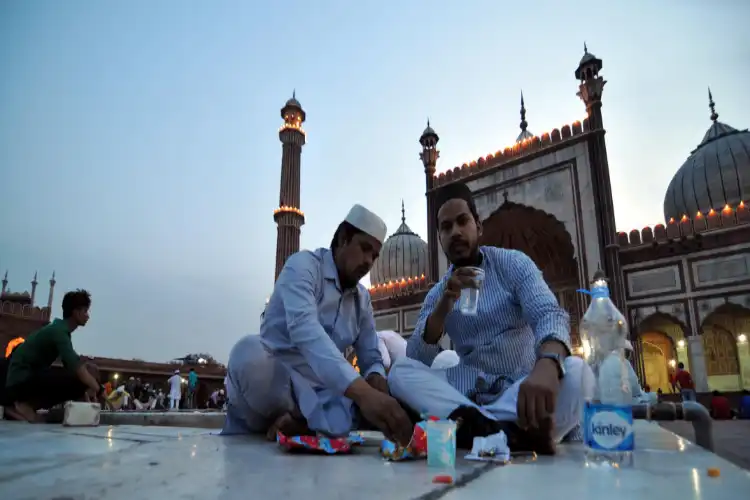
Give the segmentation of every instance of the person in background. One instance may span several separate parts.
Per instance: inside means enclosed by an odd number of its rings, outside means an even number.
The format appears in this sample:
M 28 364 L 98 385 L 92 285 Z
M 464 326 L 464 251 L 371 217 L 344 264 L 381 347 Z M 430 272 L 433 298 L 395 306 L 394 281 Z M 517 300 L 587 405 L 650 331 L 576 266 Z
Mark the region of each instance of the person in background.
M 739 418 L 744 419 L 750 419 L 750 392 L 746 389 L 742 391 L 742 396 L 740 401 L 739 414 Z
M 712 392 L 712 397 L 710 405 L 710 413 L 713 419 L 718 420 L 728 420 L 734 417 L 728 398 L 716 390 Z
M 570 355 L 570 320 L 545 281 L 537 265 L 526 255 L 519 251 L 479 245 L 482 226 L 470 189 L 462 182 L 446 185 L 437 193 L 436 214 L 440 245 L 451 265 L 445 274 L 429 292 L 422 307 L 414 332 L 407 342 L 407 358 L 401 359 L 392 366 L 388 381 L 391 394 L 417 414 L 463 420 L 456 437 L 458 447 L 471 449 L 474 438 L 505 431 L 511 450 L 553 454 L 556 443 L 572 432 L 578 430 L 584 401 L 584 372 L 588 370 L 587 388 L 593 384 L 593 374 L 581 358 Z M 473 268 L 482 268 L 484 275 L 475 316 L 460 313 L 458 301 L 463 289 L 478 287 Z M 444 334 L 449 336 L 460 359 L 457 365 L 446 370 L 432 370 L 431 365 L 441 350 L 439 343 Z
M 659 403 L 659 397 L 660 393 L 656 393 L 652 392 L 650 385 L 646 384 L 644 387 L 643 395 L 644 397 L 643 403 L 654 404 Z
M 196 402 L 195 400 L 197 392 L 199 379 L 197 374 L 193 368 L 191 368 L 188 375 L 187 402 L 187 408 L 191 409 L 196 408 Z
M 410 441 L 413 426 L 405 410 L 388 392 L 385 369 L 379 347 L 370 295 L 360 281 L 370 270 L 385 240 L 387 229 L 382 219 L 361 205 L 354 205 L 335 231 L 329 248 L 297 252 L 287 259 L 276 282 L 261 322 L 259 335 L 249 335 L 239 340 L 230 352 L 228 364 L 228 408 L 223 434 L 265 433 L 268 439 L 275 440 L 278 432 L 290 436 L 320 433 L 335 436 L 345 436 L 365 421 L 403 445 Z M 345 354 L 353 346 L 360 372 L 346 359 Z
M 683 401 L 696 401 L 696 395 L 694 383 L 691 375 L 685 368 L 684 363 L 680 362 L 675 376 L 676 385 L 678 386 Z
M 170 388 L 169 399 L 170 397 L 170 410 L 178 410 L 180 407 L 181 394 L 182 386 L 182 378 L 180 374 L 180 370 L 178 369 L 174 372 L 173 376 L 168 379 L 168 383 Z
M 88 322 L 92 296 L 86 291 L 81 289 L 64 294 L 62 305 L 63 318 L 56 319 L 46 326 L 28 336 L 0 366 L 6 383 L 0 389 L 0 404 L 5 406 L 5 411 L 12 419 L 38 422 L 36 410 L 42 408 L 50 408 L 70 400 L 98 401 L 104 394 L 104 387 L 98 382 L 98 371 L 95 366 L 83 362 L 74 349 L 72 344 L 71 335 L 77 328 L 85 326 Z M 58 359 L 62 360 L 64 371 L 50 366 Z

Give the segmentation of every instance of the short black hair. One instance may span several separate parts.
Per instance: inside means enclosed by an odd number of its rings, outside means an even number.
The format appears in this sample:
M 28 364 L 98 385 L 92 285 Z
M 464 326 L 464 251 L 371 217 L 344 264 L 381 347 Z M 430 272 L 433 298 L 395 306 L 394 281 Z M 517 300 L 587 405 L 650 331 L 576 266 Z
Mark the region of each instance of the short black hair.
M 443 187 L 437 192 L 436 199 L 435 212 L 434 217 L 437 218 L 437 215 L 440 209 L 444 204 L 453 199 L 460 199 L 466 202 L 472 215 L 477 223 L 479 222 L 479 218 L 475 203 L 470 189 L 466 184 L 459 182 L 449 184 Z
M 678 368 L 683 369 L 684 369 L 685 366 L 683 362 L 679 362 L 678 364 Z
M 62 300 L 63 319 L 70 318 L 75 310 L 81 308 L 89 308 L 91 304 L 91 296 L 89 292 L 83 289 L 77 289 L 77 290 L 66 293 Z
M 347 222 L 343 221 L 337 228 L 333 236 L 330 248 L 332 250 L 336 250 L 338 246 L 339 239 L 343 234 L 343 241 L 347 243 L 356 235 L 365 232 Z

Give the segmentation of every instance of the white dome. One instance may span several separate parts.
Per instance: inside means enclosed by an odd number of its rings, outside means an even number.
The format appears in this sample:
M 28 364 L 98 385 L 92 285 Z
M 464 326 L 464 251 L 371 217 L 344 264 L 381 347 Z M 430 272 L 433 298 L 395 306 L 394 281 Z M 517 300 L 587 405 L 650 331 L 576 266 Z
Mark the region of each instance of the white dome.
M 379 257 L 375 262 L 370 274 L 370 281 L 373 286 L 403 279 L 419 277 L 427 273 L 428 259 L 427 243 L 411 230 L 406 223 L 404 211 L 402 204 L 402 222 L 394 234 L 387 239 L 382 248 Z

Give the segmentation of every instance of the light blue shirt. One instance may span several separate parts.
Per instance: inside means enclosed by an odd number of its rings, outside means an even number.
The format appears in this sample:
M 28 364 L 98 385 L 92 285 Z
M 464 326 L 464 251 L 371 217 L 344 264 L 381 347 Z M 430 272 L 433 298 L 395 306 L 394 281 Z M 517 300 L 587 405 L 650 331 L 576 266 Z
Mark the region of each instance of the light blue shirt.
M 552 339 L 558 340 L 570 348 L 570 328 L 569 315 L 560 306 L 535 263 L 522 252 L 492 247 L 480 247 L 485 278 L 478 297 L 478 312 L 477 316 L 463 315 L 458 308 L 458 301 L 445 320 L 445 334 L 449 336 L 460 359 L 459 364 L 447 370 L 448 381 L 468 398 L 476 398 L 480 404 L 489 402 L 499 396 L 515 381 L 529 374 L 537 360 L 538 349 L 543 342 Z M 442 348 L 424 342 L 423 336 L 427 319 L 437 305 L 453 270 L 452 265 L 443 277 L 429 292 L 422 307 L 414 332 L 407 342 L 407 356 L 419 360 L 429 366 Z
M 347 434 L 352 426 L 352 401 L 342 395 L 360 375 L 344 356 L 345 350 L 354 346 L 362 376 L 378 373 L 385 376 L 369 292 L 359 283 L 355 289 L 342 290 L 331 250 L 321 248 L 314 251 L 301 251 L 289 257 L 277 280 L 261 323 L 260 334 L 262 343 L 290 372 L 297 403 L 311 428 L 337 435 Z

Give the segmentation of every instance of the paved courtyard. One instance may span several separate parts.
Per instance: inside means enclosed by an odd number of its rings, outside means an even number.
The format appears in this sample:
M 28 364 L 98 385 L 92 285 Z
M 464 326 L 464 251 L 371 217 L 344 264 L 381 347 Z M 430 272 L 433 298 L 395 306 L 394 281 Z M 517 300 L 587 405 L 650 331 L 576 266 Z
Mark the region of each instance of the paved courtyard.
M 715 452 L 722 457 L 731 462 L 750 471 L 750 420 L 732 420 L 730 421 L 714 421 L 713 431 L 714 437 Z M 694 437 L 692 425 L 688 422 L 680 421 L 674 422 L 665 422 L 660 424 L 665 428 L 687 439 L 692 441 Z
M 279 500 L 316 497 L 329 499 L 374 498 L 437 500 L 441 498 L 456 500 L 495 498 L 500 490 L 504 500 L 527 498 L 630 499 L 660 492 L 662 500 L 683 499 L 737 500 L 739 492 L 750 491 L 750 474 L 652 423 L 638 422 L 636 432 L 638 450 L 635 467 L 616 470 L 585 467 L 580 445 L 563 445 L 558 456 L 500 466 L 459 460 L 456 483 L 451 486 L 432 484 L 433 474 L 424 461 L 394 464 L 382 461 L 375 447 L 365 446 L 350 456 L 306 456 L 289 454 L 260 439 L 245 437 L 220 437 L 211 429 L 125 425 L 90 428 L 66 428 L 56 425 L 32 425 L 14 422 L 0 422 L 0 497 L 4 500 L 45 500 L 222 499 L 272 498 Z M 720 468 L 721 478 L 707 477 L 707 468 Z

